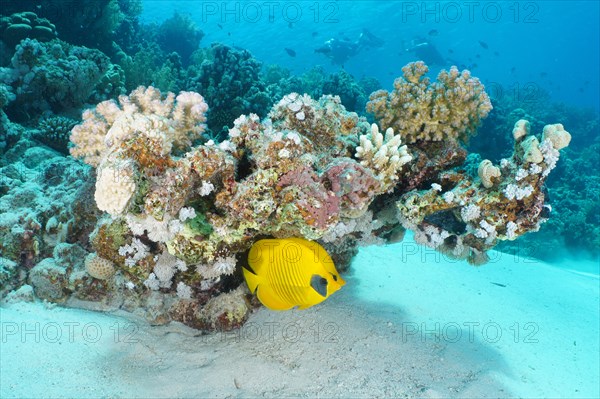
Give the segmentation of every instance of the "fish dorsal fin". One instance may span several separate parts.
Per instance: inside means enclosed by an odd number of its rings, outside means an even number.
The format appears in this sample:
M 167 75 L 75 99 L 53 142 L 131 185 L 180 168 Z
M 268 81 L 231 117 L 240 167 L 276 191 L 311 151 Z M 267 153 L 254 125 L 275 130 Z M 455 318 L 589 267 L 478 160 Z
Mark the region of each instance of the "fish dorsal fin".
M 324 278 L 321 276 L 317 274 L 313 274 L 310 281 L 310 286 L 320 295 L 324 297 L 328 296 L 327 295 L 327 289 L 328 281 Z

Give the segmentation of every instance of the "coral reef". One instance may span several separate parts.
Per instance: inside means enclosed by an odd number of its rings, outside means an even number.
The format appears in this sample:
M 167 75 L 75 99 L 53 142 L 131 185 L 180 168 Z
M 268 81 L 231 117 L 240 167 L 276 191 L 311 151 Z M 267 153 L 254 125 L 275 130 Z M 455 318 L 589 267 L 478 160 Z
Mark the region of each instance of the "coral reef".
M 0 257 L 0 298 L 5 296 L 8 293 L 15 289 L 19 287 L 18 280 L 19 282 L 18 271 L 18 265 L 16 262 L 6 258 Z
M 516 135 L 512 158 L 501 160 L 499 169 L 488 160 L 481 161 L 478 172 L 479 180 L 458 171 L 443 172 L 438 175 L 437 189 L 414 191 L 402 195 L 397 203 L 403 228 L 415 231 L 415 240 L 419 243 L 438 250 L 450 256 L 467 260 L 474 264 L 486 263 L 485 251 L 496 245 L 499 240 L 513 240 L 527 231 L 535 231 L 549 218 L 549 207 L 545 204 L 544 183 L 550 171 L 554 168 L 559 157 L 559 151 L 568 141 L 569 133 L 559 124 L 545 126 L 542 144 L 533 136 Z M 534 151 L 539 154 L 539 158 L 529 155 Z M 522 126 L 524 122 L 518 121 L 516 127 Z
M 316 97 L 327 94 L 332 95 L 336 95 L 340 97 L 341 102 L 347 110 L 354 112 L 363 112 L 365 105 L 368 100 L 368 94 L 371 91 L 365 91 L 358 82 L 356 82 L 352 75 L 343 70 L 342 71 L 329 75 L 323 83 L 319 91 L 312 92 L 312 95 Z
M 558 159 L 558 150 L 568 143 L 569 135 L 560 125 L 546 126 L 541 145 L 535 136 L 515 135 L 514 154 L 497 168 L 488 160 L 481 161 L 472 176 L 459 169 L 467 157 L 460 143 L 477 123 L 466 119 L 484 117 L 487 98 L 476 80 L 452 72 L 439 80 L 460 92 L 461 85 L 476 86 L 478 99 L 456 95 L 443 97 L 446 105 L 465 109 L 453 113 L 459 120 L 450 132 L 443 126 L 427 140 L 414 139 L 405 146 L 391 127 L 382 135 L 377 125 L 369 126 L 365 119 L 345 110 L 338 97 L 324 96 L 315 101 L 309 96 L 292 93 L 283 97 L 262 120 L 257 114 L 239 116 L 228 132 L 228 139 L 219 143 L 204 139 L 204 144 L 191 146 L 203 134 L 206 108 L 202 98 L 194 93 L 162 94 L 157 89 L 140 87 L 118 102 L 105 102 L 84 114 L 84 122 L 73 129 L 71 152 L 98 169 L 95 200 L 99 208 L 110 213 L 119 229 L 126 228 L 127 243 L 118 248 L 96 245 L 98 256 L 112 261 L 135 288 L 141 283 L 152 291 L 168 290 L 183 300 L 191 300 L 205 289 L 221 284 L 228 275 L 235 276 L 240 257 L 259 237 L 302 237 L 323 242 L 329 248 L 336 248 L 335 259 L 349 261 L 357 245 L 400 240 L 404 229 L 412 229 L 418 242 L 478 265 L 487 261 L 486 252 L 500 240 L 512 240 L 528 231 L 537 230 L 547 216 L 542 185 Z M 182 124 L 176 111 L 185 97 L 195 113 L 183 112 L 193 118 Z M 425 114 L 433 115 L 440 106 L 438 101 L 422 101 L 415 99 Z M 448 142 L 438 143 L 439 134 L 448 136 Z M 430 99 L 430 87 L 419 94 Z M 178 141 L 185 152 L 174 153 Z M 518 121 L 515 130 L 527 125 Z M 98 242 L 113 242 L 107 236 Z
M 316 66 L 301 75 L 293 75 L 287 70 L 277 65 L 269 65 L 266 69 L 264 80 L 271 98 L 280 98 L 291 92 L 305 93 L 314 98 L 319 98 L 324 95 L 340 96 L 341 103 L 348 111 L 355 112 L 361 115 L 365 113 L 365 106 L 370 93 L 380 88 L 381 84 L 375 78 L 364 78 L 358 81 L 350 74 L 343 70 L 328 75 L 322 66 Z
M 0 40 L 4 41 L 10 48 L 14 48 L 20 41 L 26 38 L 36 39 L 41 42 L 55 39 L 57 35 L 56 28 L 47 18 L 40 18 L 33 12 L 20 12 L 4 17 L 0 17 Z
M 51 150 L 33 146 L 31 141 L 24 137 L 2 156 L 7 163 L 0 168 L 0 252 L 2 256 L 17 260 L 23 265 L 30 265 L 49 253 L 56 244 L 66 241 L 67 237 L 73 237 L 74 231 L 85 226 L 75 224 L 75 212 L 70 206 L 76 197 L 84 195 L 86 187 L 80 183 L 90 174 L 88 168 Z M 88 207 L 87 214 L 93 214 Z
M 79 0 L 75 3 L 58 0 L 46 0 L 42 2 L 14 0 L 4 0 L 2 4 L 2 14 L 19 13 L 29 15 L 36 13 L 38 18 L 33 20 L 36 25 L 48 26 L 43 22 L 38 22 L 48 18 L 52 24 L 49 28 L 56 27 L 61 39 L 73 44 L 98 49 L 110 55 L 114 48 L 113 41 L 121 39 L 118 30 L 123 23 L 133 24 L 141 12 L 141 0 L 130 0 L 126 1 L 112 0 Z M 31 38 L 39 38 L 35 36 L 27 35 Z
M 119 65 L 123 67 L 127 89 L 132 90 L 141 85 L 147 85 L 151 84 L 158 89 L 166 91 L 178 91 L 179 87 L 183 87 L 185 83 L 186 70 L 182 66 L 180 58 L 177 53 L 165 54 L 156 43 L 143 45 L 143 46 L 131 55 L 123 53 L 118 53 Z
M 479 130 L 480 134 L 472 139 L 469 145 L 470 150 L 477 152 L 497 165 L 502 158 L 509 158 L 513 141 L 532 131 L 541 132 L 550 121 L 557 121 L 568 127 L 573 138 L 568 147 L 561 151 L 561 160 L 546 181 L 546 201 L 552 208 L 552 215 L 547 222 L 542 225 L 538 233 L 521 237 L 517 242 L 507 241 L 499 243 L 498 249 L 524 256 L 530 256 L 552 261 L 561 258 L 563 251 L 545 251 L 544 247 L 562 248 L 566 250 L 585 251 L 598 257 L 600 246 L 600 199 L 600 179 L 597 173 L 580 173 L 584 170 L 596 170 L 599 163 L 600 143 L 600 126 L 597 112 L 572 107 L 553 101 L 548 93 L 538 87 L 534 92 L 526 96 L 503 95 L 493 99 L 494 108 Z M 509 93 L 508 88 L 499 88 L 499 93 Z M 511 129 L 518 118 L 520 123 Z
M 188 64 L 191 54 L 198 49 L 200 42 L 204 35 L 202 31 L 196 28 L 189 16 L 176 13 L 171 17 L 165 20 L 158 29 L 157 34 L 157 42 L 163 50 L 168 53 L 175 52 L 180 55 L 184 65 Z
M 57 39 L 43 44 L 34 39 L 24 39 L 17 47 L 11 61 L 12 67 L 0 69 L 0 82 L 12 87 L 16 98 L 6 109 L 6 113 L 13 121 L 26 120 L 36 115 L 51 111 L 56 114 L 72 111 L 77 112 L 88 101 L 97 101 L 111 97 L 121 91 L 123 87 L 121 82 L 114 79 L 115 70 L 108 57 L 99 51 L 70 45 Z
M 240 290 L 229 291 L 240 284 L 239 254 L 247 250 L 261 236 L 301 236 L 316 240 L 329 233 L 329 244 L 346 237 L 332 235 L 346 220 L 348 233 L 366 230 L 365 239 L 372 234 L 372 213 L 366 211 L 376 196 L 391 189 L 399 177 L 402 166 L 411 160 L 397 135 L 390 130 L 384 135 L 355 114 L 345 111 L 338 97 L 324 96 L 318 100 L 292 93 L 272 108 L 267 119 L 262 120 L 254 114 L 240 116 L 229 131 L 229 139 L 218 144 L 210 140 L 203 144 L 190 147 L 203 133 L 207 107 L 200 95 L 188 92 L 161 94 L 157 89 L 140 87 L 118 101 L 101 102 L 95 109 L 84 112 L 83 123 L 73 128 L 71 153 L 97 169 L 95 201 L 98 207 L 111 215 L 114 220 L 103 222 L 91 238 L 97 257 L 115 265 L 115 274 L 108 282 L 124 278 L 124 285 L 136 290 L 143 286 L 151 291 L 170 292 L 179 298 L 177 311 L 152 319 L 157 322 L 185 316 L 188 324 L 223 328 L 240 325 L 249 308 Z M 208 291 L 214 298 L 201 304 L 196 300 Z M 211 316 L 219 309 L 221 316 Z M 154 309 L 166 309 L 164 304 Z
M 69 152 L 70 136 L 72 128 L 79 122 L 69 118 L 58 116 L 52 116 L 40 120 L 38 124 L 38 129 L 32 133 L 32 137 L 51 148 L 64 154 L 68 154 Z
M 47 148 L 33 147 L 26 137 L 61 136 L 72 121 L 46 118 L 15 143 L 5 144 L 7 164 L 1 167 L 5 181 L 0 183 L 0 209 L 13 209 L 0 217 L 0 257 L 8 259 L 0 270 L 0 278 L 17 297 L 17 289 L 27 283 L 38 297 L 67 305 L 101 309 L 121 308 L 139 314 L 155 325 L 177 320 L 195 328 L 225 330 L 241 326 L 256 303 L 244 285 L 241 269 L 254 242 L 264 238 L 300 237 L 322 243 L 340 271 L 347 269 L 359 246 L 401 241 L 407 228 L 413 231 L 417 242 L 473 264 L 486 263 L 486 252 L 500 241 L 511 241 L 530 231 L 536 231 L 549 215 L 544 184 L 571 138 L 560 123 L 536 129 L 523 120 L 505 129 L 513 138 L 513 154 L 501 160 L 469 155 L 463 145 L 492 107 L 478 80 L 453 68 L 438 75 L 438 82 L 429 84 L 424 63 L 408 64 L 392 93 L 374 92 L 368 105 L 376 123 L 347 110 L 338 96 L 324 95 L 317 99 L 293 92 L 284 95 L 269 108 L 273 86 L 261 82 L 260 65 L 248 53 L 217 45 L 197 56 L 206 57 L 199 68 L 191 64 L 186 75 L 202 95 L 192 91 L 162 92 L 154 87 L 141 86 L 115 100 L 108 100 L 82 112 L 82 122 L 71 129 L 69 153 L 88 165 L 82 165 Z M 4 89 L 4 103 L 18 102 L 20 83 Z M 45 178 L 38 182 L 14 169 L 21 162 L 23 171 L 41 170 Z M 295 81 L 282 70 L 270 70 L 272 80 Z M 38 200 L 41 195 L 68 205 L 47 208 Z M 3 131 L 23 129 L 4 117 Z M 211 138 L 210 113 L 223 116 L 223 125 L 215 119 Z M 225 140 L 214 140 L 222 126 L 228 126 Z M 79 174 L 61 174 L 65 167 L 74 165 Z M 25 39 L 21 48 L 41 46 Z M 339 75 L 344 87 L 350 79 Z M 59 198 L 53 184 L 62 189 Z

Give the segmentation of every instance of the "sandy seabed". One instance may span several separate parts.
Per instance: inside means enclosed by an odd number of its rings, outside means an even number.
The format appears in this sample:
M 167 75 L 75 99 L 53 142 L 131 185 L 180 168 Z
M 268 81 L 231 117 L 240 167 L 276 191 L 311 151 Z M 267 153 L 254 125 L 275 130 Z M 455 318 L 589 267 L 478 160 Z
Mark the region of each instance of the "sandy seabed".
M 0 398 L 76 397 L 81 398 L 116 397 L 191 397 L 222 398 L 267 397 L 371 398 L 376 397 L 411 398 L 551 397 L 580 398 L 600 397 L 599 334 L 599 288 L 597 263 L 566 260 L 560 267 L 493 251 L 490 264 L 476 268 L 416 246 L 410 238 L 400 244 L 363 248 L 355 259 L 345 287 L 321 305 L 303 311 L 273 312 L 261 308 L 240 331 L 204 335 L 179 324 L 153 327 L 124 313 L 99 313 L 38 303 L 20 303 L 1 306 Z

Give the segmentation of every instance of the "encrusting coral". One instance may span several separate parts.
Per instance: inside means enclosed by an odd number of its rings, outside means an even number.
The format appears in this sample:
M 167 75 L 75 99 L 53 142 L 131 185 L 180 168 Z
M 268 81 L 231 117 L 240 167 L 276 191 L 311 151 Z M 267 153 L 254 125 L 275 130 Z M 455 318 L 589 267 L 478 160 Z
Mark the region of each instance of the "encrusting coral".
M 554 168 L 559 156 L 558 149 L 567 140 L 568 132 L 564 131 L 561 125 L 548 125 L 544 130 L 558 133 L 563 139 L 553 143 L 550 138 L 545 138 L 539 146 L 537 140 L 530 140 L 533 136 L 526 137 L 516 136 L 524 142 L 530 141 L 534 143 L 524 148 L 519 141 L 515 141 L 514 153 L 510 159 L 502 159 L 500 168 L 493 166 L 490 161 L 484 160 L 479 167 L 480 184 L 471 177 L 459 171 L 442 172 L 438 176 L 438 182 L 442 190 L 413 191 L 403 195 L 397 203 L 401 222 L 404 227 L 415 231 L 415 238 L 417 242 L 439 250 L 451 256 L 477 264 L 484 263 L 486 259 L 485 251 L 496 245 L 499 240 L 512 240 L 529 231 L 538 231 L 540 224 L 548 220 L 550 208 L 545 203 L 543 185 L 548 173 Z M 535 148 L 540 154 L 539 158 L 530 157 L 530 148 Z

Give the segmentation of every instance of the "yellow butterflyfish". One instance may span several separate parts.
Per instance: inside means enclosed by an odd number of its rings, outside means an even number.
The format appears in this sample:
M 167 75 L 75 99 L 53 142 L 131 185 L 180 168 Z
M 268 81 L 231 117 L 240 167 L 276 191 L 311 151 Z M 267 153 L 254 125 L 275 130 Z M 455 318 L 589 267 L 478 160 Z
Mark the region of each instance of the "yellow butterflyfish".
M 243 267 L 244 276 L 251 292 L 256 294 L 263 305 L 272 310 L 287 310 L 297 306 L 301 309 L 305 309 L 323 301 L 343 286 L 346 282 L 339 275 L 331 258 L 323 247 L 317 243 L 300 238 L 288 238 L 284 239 L 265 239 L 257 241 L 249 251 L 248 260 L 249 268 Z

